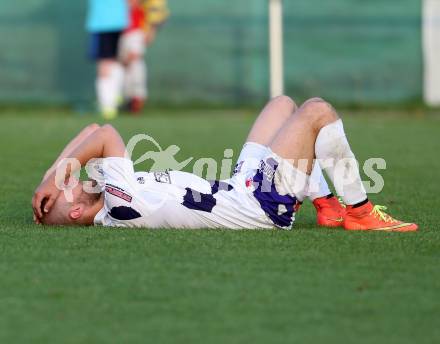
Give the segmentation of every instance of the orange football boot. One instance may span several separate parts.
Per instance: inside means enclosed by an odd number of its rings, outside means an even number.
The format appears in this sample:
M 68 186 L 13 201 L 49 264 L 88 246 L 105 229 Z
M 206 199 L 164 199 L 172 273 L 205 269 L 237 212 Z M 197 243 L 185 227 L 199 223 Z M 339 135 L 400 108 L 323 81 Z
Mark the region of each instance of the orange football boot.
M 347 206 L 346 211 L 346 215 L 344 221 L 344 228 L 347 230 L 365 230 L 388 231 L 406 232 L 413 231 L 417 231 L 418 227 L 416 224 L 403 222 L 395 219 L 385 213 L 386 207 L 377 205 L 374 206 L 370 201 L 360 207 L 354 208 L 351 206 Z
M 319 226 L 330 227 L 338 227 L 343 226 L 345 214 L 345 209 L 344 207 L 335 196 L 332 195 L 331 197 L 326 196 L 315 199 L 313 203 L 317 212 L 317 223 Z

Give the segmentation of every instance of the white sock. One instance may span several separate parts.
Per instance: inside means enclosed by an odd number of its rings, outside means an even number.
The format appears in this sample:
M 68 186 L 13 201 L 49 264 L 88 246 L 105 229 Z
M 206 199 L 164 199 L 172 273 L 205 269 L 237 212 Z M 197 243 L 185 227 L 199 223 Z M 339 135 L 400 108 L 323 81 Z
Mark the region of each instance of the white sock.
M 112 98 L 112 87 L 113 89 L 112 81 L 111 77 L 106 76 L 108 77 L 98 77 L 95 84 L 96 88 L 97 95 L 99 108 L 101 112 L 112 110 L 114 109 L 114 106 Z
M 312 201 L 318 198 L 326 196 L 330 194 L 331 192 L 325 179 L 318 161 L 316 160 L 313 167 L 312 172 L 309 179 L 308 192 L 307 197 Z
M 96 81 L 96 88 L 100 110 L 103 112 L 110 111 L 116 111 L 118 106 L 119 100 L 121 94 L 123 79 L 123 70 L 122 66 L 118 63 L 113 63 L 110 71 L 108 76 L 104 77 L 98 77 Z
M 320 130 L 315 143 L 315 156 L 319 159 L 321 166 L 325 171 L 334 184 L 337 194 L 342 197 L 343 201 L 348 205 L 352 205 L 364 201 L 367 197 L 365 189 L 362 183 L 355 157 L 351 150 L 344 131 L 342 120 L 339 120 L 324 127 Z
M 128 65 L 126 73 L 125 82 L 125 93 L 128 98 L 132 98 L 134 97 L 138 98 L 145 99 L 147 95 L 146 82 L 147 73 L 145 61 L 142 59 L 134 61 Z
M 115 96 L 114 94 L 116 106 L 119 105 L 120 98 L 122 95 L 123 88 L 124 82 L 124 74 L 125 74 L 123 66 L 118 62 L 112 66 L 112 70 L 111 72 L 114 84 L 115 90 Z

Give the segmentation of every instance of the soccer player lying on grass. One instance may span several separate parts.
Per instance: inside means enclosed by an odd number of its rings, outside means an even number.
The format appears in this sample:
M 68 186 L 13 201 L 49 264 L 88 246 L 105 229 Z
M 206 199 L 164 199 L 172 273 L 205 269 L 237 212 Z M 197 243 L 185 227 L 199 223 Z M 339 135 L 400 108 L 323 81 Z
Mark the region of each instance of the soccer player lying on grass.
M 76 159 L 78 166 L 63 170 L 60 176 L 55 169 L 56 163 L 46 174 L 41 184 L 36 190 L 32 201 L 35 222 L 48 225 L 93 225 L 157 228 L 202 228 L 263 229 L 276 228 L 291 229 L 298 206 L 307 197 L 311 197 L 318 212 L 318 224 L 326 226 L 341 226 L 348 230 L 415 231 L 417 225 L 396 220 L 383 212 L 384 207 L 373 205 L 368 199 L 360 177 L 357 164 L 349 163 L 355 159 L 345 135 L 342 122 L 331 105 L 318 98 L 308 100 L 298 109 L 290 98 L 283 96 L 271 100 L 258 117 L 250 132 L 240 156 L 233 177 L 227 180 L 210 182 L 190 173 L 175 171 L 157 173 L 135 172 L 122 139 L 116 130 L 108 125 L 101 127 L 94 125 L 88 127 L 65 148 L 58 161 L 66 157 Z M 96 192 L 91 192 L 89 184 L 79 183 L 72 190 L 72 199 L 58 187 L 65 180 L 70 180 L 76 169 L 86 165 L 92 158 L 103 158 L 100 164 L 93 165 L 91 177 L 97 181 Z M 324 178 L 318 174 L 321 184 L 317 193 L 313 194 L 309 192 L 310 175 L 316 166 L 315 160 L 334 162 L 323 167 L 346 205 L 345 210 L 329 191 Z M 342 176 L 351 176 L 343 183 L 337 180 Z

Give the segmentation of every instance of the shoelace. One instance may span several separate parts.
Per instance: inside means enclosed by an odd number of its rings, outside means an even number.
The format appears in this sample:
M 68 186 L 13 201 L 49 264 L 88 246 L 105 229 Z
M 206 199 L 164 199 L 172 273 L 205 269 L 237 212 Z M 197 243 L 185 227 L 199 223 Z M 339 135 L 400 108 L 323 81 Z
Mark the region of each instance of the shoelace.
M 340 204 L 343 208 L 346 208 L 346 206 L 341 197 L 338 196 L 337 199 Z
M 384 212 L 387 208 L 386 206 L 376 205 L 373 208 L 373 210 L 371 212 L 372 215 L 381 219 L 382 221 L 387 222 L 394 222 L 395 220 L 389 215 Z

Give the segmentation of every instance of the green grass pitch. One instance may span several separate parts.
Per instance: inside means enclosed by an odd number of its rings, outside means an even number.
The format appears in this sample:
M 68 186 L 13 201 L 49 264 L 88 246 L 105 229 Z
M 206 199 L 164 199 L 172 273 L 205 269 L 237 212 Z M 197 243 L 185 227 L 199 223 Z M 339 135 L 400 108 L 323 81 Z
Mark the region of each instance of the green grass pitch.
M 439 184 L 440 118 L 434 115 L 422 117 L 373 111 L 345 116 L 345 127 L 354 150 L 361 162 L 370 157 L 386 158 L 385 187 L 381 194 L 370 196 L 375 203 L 387 205 L 392 215 L 420 224 L 419 233 L 352 233 L 315 227 L 312 207 L 306 203 L 297 216 L 296 229 L 291 231 L 165 230 L 131 230 L 92 228 L 43 228 L 32 224 L 30 201 L 34 189 L 45 170 L 69 138 L 94 118 L 36 111 L 19 112 L 6 110 L 0 116 L 1 201 L 0 214 L 0 343 L 127 343 L 132 342 L 173 343 L 435 343 L 440 339 L 440 188 Z M 173 143 L 182 146 L 178 158 L 221 157 L 225 148 L 232 148 L 237 153 L 255 116 L 248 111 L 154 111 L 147 117 L 117 119 L 114 123 L 126 139 L 137 133 L 147 133 L 156 137 L 164 148 Z

